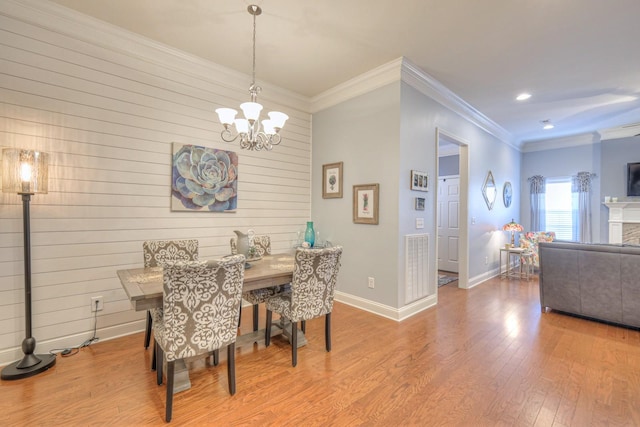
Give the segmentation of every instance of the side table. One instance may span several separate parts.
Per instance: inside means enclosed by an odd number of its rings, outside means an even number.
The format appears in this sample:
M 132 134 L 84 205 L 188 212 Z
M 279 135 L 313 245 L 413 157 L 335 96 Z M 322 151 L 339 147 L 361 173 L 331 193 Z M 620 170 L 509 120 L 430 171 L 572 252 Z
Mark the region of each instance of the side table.
M 523 273 L 523 265 L 521 261 L 521 257 L 530 255 L 524 248 L 516 247 L 505 247 L 500 249 L 500 260 L 499 273 L 500 277 L 511 277 L 520 278 L 524 277 L 529 278 L 529 272 L 528 265 Z M 517 260 L 519 271 L 510 265 L 513 257 Z M 502 267 L 503 265 L 502 258 L 505 253 L 505 264 L 504 273 Z

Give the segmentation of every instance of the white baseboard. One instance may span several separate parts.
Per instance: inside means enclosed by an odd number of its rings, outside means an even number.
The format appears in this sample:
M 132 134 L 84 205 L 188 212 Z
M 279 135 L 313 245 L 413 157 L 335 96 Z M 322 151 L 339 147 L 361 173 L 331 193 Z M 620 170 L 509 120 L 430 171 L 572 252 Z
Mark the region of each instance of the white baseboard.
M 45 354 L 52 350 L 76 347 L 80 345 L 85 341 L 92 337 L 93 331 L 88 331 L 83 333 L 67 336 L 45 341 L 38 341 L 35 354 Z M 144 319 L 135 321 L 110 327 L 101 328 L 96 331 L 96 336 L 99 337 L 99 342 L 105 341 L 144 331 L 146 323 L 146 318 Z M 4 366 L 21 359 L 23 355 L 21 347 L 17 347 L 0 351 L 0 366 Z M 143 339 L 141 338 L 139 347 L 143 348 Z
M 338 291 L 336 291 L 334 300 L 392 320 L 401 321 L 410 317 L 437 304 L 437 296 L 435 295 L 424 298 L 401 308 L 397 308 L 382 304 Z

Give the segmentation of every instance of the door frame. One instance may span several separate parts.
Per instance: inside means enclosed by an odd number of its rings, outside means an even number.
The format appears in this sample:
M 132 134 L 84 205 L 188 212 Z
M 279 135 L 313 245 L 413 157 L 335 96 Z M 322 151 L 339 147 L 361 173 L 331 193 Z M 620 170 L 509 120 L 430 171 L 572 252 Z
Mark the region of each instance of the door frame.
M 452 133 L 444 130 L 440 128 L 436 128 L 436 142 L 435 146 L 436 168 L 437 174 L 439 174 L 440 163 L 439 158 L 440 142 L 445 140 L 458 146 L 459 150 L 460 202 L 459 220 L 460 220 L 458 255 L 459 262 L 458 283 L 458 288 L 469 289 L 469 244 L 468 240 L 469 228 L 468 196 L 469 180 L 469 146 L 468 142 Z M 434 215 L 437 224 L 438 218 L 437 199 L 434 205 Z M 436 251 L 436 255 L 438 252 L 438 239 L 435 239 Z M 436 188 L 435 198 L 437 198 L 439 193 L 439 188 Z M 435 179 L 435 186 L 439 185 L 438 179 Z M 436 284 L 437 282 L 437 268 L 436 270 Z

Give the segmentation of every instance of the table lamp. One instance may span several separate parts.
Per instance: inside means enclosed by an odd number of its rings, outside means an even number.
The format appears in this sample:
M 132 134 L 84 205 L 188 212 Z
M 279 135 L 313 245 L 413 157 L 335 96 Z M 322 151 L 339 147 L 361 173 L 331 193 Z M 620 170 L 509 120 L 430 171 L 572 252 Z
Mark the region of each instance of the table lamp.
M 517 223 L 516 224 L 513 218 L 512 221 L 508 223 L 503 226 L 503 231 L 507 231 L 511 232 L 511 247 L 515 247 L 515 233 L 516 231 L 520 232 L 523 231 L 523 226 Z
M 1 373 L 2 380 L 14 380 L 33 376 L 46 370 L 55 364 L 56 360 L 55 354 L 35 355 L 36 341 L 32 335 L 31 314 L 31 265 L 30 242 L 30 219 L 29 206 L 31 195 L 39 193 L 46 194 L 48 190 L 48 154 L 36 151 L 13 148 L 5 148 L 2 152 L 2 192 L 7 193 L 16 193 L 22 196 L 23 214 L 24 264 L 25 300 L 25 337 L 22 343 L 23 358 L 18 361 L 4 367 Z

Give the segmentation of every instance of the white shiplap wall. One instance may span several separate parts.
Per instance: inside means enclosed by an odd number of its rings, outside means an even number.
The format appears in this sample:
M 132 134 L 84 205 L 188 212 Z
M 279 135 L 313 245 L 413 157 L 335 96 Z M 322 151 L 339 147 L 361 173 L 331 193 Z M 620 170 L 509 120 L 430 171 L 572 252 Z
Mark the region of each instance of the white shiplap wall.
M 33 293 L 33 326 L 39 353 L 57 347 L 78 344 L 92 335 L 93 319 L 89 303 L 92 296 L 103 295 L 106 307 L 98 316 L 98 336 L 107 338 L 142 330 L 144 313 L 133 311 L 117 277 L 116 270 L 142 265 L 141 243 L 146 239 L 199 238 L 201 258 L 211 258 L 226 254 L 234 228 L 271 234 L 275 252 L 288 250 L 310 215 L 310 117 L 307 99 L 263 84 L 265 110 L 279 109 L 291 116 L 283 133 L 283 143 L 271 152 L 241 152 L 236 144 L 222 142 L 214 110 L 219 106 L 235 106 L 247 99 L 248 77 L 186 55 L 43 1 L 23 0 L 0 1 L 0 148 L 13 147 L 36 149 L 51 153 L 49 194 L 33 196 L 31 210 Z M 239 197 L 237 213 L 170 212 L 170 179 L 171 145 L 173 141 L 236 151 L 239 155 Z M 16 360 L 24 334 L 22 205 L 18 195 L 0 193 L 0 365 Z

